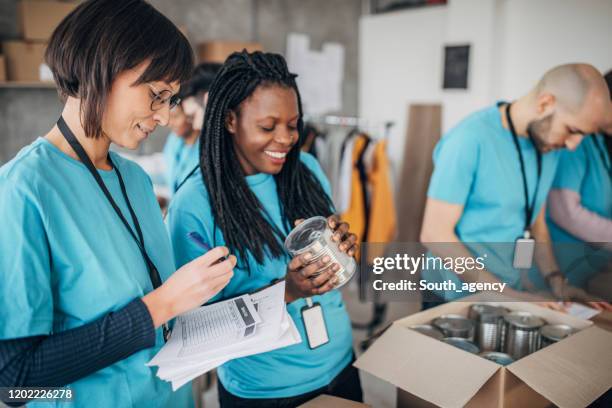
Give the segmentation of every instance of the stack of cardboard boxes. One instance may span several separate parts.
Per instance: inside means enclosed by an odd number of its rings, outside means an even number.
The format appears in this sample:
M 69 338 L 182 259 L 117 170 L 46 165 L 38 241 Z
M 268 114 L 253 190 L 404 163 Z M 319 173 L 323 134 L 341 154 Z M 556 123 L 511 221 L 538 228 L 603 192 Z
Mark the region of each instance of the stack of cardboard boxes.
M 17 14 L 21 40 L 8 40 L 2 42 L 2 54 L 0 58 L 0 80 L 6 80 L 16 82 L 30 82 L 53 81 L 50 73 L 44 62 L 44 54 L 47 43 L 53 31 L 63 18 L 77 6 L 79 2 L 69 1 L 39 0 L 20 0 L 17 5 Z

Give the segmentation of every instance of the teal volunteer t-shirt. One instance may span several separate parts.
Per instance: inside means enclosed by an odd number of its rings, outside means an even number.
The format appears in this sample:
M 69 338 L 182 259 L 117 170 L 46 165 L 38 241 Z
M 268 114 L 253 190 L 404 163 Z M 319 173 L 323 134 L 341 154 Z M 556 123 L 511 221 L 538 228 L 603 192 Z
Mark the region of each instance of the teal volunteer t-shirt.
M 171 132 L 167 138 L 163 151 L 164 159 L 166 163 L 166 181 L 172 195 L 176 189 L 185 179 L 188 175 L 199 163 L 199 145 L 198 141 L 191 145 L 187 145 L 182 138 Z
M 566 189 L 578 193 L 581 198 L 581 205 L 588 210 L 608 219 L 612 219 L 612 179 L 609 173 L 611 163 L 605 144 L 604 135 L 599 134 L 585 138 L 575 151 L 562 151 L 552 189 Z M 548 217 L 548 223 L 555 250 L 555 254 L 560 264 L 561 269 L 572 284 L 584 287 L 589 279 L 593 276 L 612 258 L 612 254 L 602 249 L 595 248 L 569 233 Z
M 472 251 L 474 256 L 482 256 L 487 269 L 515 289 L 522 289 L 521 274 L 511 266 L 515 240 L 523 236 L 525 221 L 525 202 L 523 181 L 518 153 L 510 131 L 503 127 L 498 106 L 494 105 L 470 115 L 441 138 L 433 153 L 434 169 L 428 190 L 428 197 L 449 203 L 462 205 L 464 209 L 455 229 L 456 236 Z M 542 169 L 532 221 L 538 216 L 545 201 L 553 180 L 560 152 L 554 151 L 542 155 Z M 518 137 L 519 145 L 524 158 L 530 203 L 535 195 L 537 176 L 537 160 L 536 149 L 528 138 Z M 424 279 L 438 282 L 451 280 L 461 287 L 461 281 L 454 272 L 447 270 L 430 270 L 423 270 Z M 542 280 L 534 266 L 529 272 L 529 278 L 535 286 L 542 286 Z M 449 301 L 470 293 L 438 292 Z
M 141 297 L 152 290 L 149 275 L 139 249 L 85 166 L 64 153 L 44 138 L 39 138 L 30 145 L 22 149 L 15 158 L 0 168 L 0 255 L 0 339 L 10 339 L 55 333 L 82 326 L 124 306 L 137 297 Z M 153 370 L 145 365 L 163 345 L 161 330 L 157 330 L 155 347 L 138 352 L 121 361 L 68 385 L 74 391 L 75 401 L 56 404 L 71 407 L 137 407 L 192 406 L 191 385 L 186 385 L 173 395 L 170 384 L 156 378 Z M 164 281 L 175 270 L 171 247 L 150 179 L 138 165 L 111 152 L 112 160 L 122 174 L 130 200 L 141 226 L 147 251 Z M 99 170 L 100 175 L 127 220 L 133 225 L 115 172 Z M 53 403 L 44 403 L 40 406 L 50 407 Z
M 245 398 L 282 398 L 302 394 L 327 385 L 352 360 L 352 336 L 350 320 L 339 290 L 333 290 L 321 296 L 314 296 L 312 301 L 321 303 L 330 341 L 312 351 L 308 346 L 300 311 L 306 303 L 304 299 L 297 300 L 287 305 L 287 310 L 301 334 L 302 343 L 269 352 L 232 360 L 220 367 L 218 373 L 221 382 L 230 393 Z M 168 224 L 178 267 L 204 253 L 201 249 L 187 239 L 187 233 L 197 231 L 211 247 L 225 245 L 221 231 L 215 227 L 209 195 L 198 170 L 178 191 L 168 210 Z M 228 298 L 253 291 L 285 277 L 289 256 L 278 258 L 266 257 L 262 266 L 250 255 L 250 275 L 245 267 L 237 267 L 230 282 L 214 300 Z M 261 173 L 246 177 L 246 181 L 276 226 L 287 233 L 282 221 L 275 180 L 272 175 Z M 311 169 L 323 186 L 327 194 L 330 195 L 330 185 L 317 161 L 309 154 L 301 153 L 301 160 Z

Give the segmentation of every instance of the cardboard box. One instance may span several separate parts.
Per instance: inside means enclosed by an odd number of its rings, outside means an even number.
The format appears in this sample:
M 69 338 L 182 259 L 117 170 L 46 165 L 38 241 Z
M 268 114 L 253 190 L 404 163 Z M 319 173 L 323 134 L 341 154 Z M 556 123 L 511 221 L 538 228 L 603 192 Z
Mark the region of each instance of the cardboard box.
M 256 51 L 260 51 L 264 48 L 259 43 L 231 41 L 210 41 L 197 44 L 197 54 L 199 62 L 214 62 L 223 63 L 231 53 L 245 49 L 250 52 Z
M 478 302 L 479 294 L 461 301 L 448 303 L 398 320 L 355 362 L 355 366 L 396 386 L 398 390 L 397 407 L 430 407 L 434 406 L 451 407 L 546 407 L 554 404 L 560 407 L 585 407 L 612 387 L 612 333 L 596 326 L 590 321 L 580 319 L 525 302 L 503 302 L 503 306 L 511 310 L 529 311 L 543 318 L 549 323 L 565 323 L 580 331 L 565 339 L 538 351 L 504 367 L 481 357 L 464 351 L 409 329 L 412 325 L 429 323 L 433 318 L 449 313 L 457 313 L 466 316 L 471 304 Z
M 316 398 L 306 403 L 299 406 L 298 408 L 366 408 L 371 406 L 366 404 L 365 404 L 348 400 L 333 396 L 327 395 L 321 395 Z
M 47 41 L 51 36 L 54 30 L 64 17 L 77 7 L 78 2 L 39 0 L 21 0 L 18 4 L 18 13 L 19 21 L 22 37 L 27 40 L 40 41 Z
M 0 82 L 3 82 L 7 80 L 6 71 L 5 61 L 5 57 L 2 55 L 0 55 Z
M 18 81 L 39 82 L 40 67 L 44 62 L 44 54 L 47 44 L 34 42 L 16 41 L 3 41 L 3 50 L 6 60 L 6 65 L 7 77 L 9 81 Z

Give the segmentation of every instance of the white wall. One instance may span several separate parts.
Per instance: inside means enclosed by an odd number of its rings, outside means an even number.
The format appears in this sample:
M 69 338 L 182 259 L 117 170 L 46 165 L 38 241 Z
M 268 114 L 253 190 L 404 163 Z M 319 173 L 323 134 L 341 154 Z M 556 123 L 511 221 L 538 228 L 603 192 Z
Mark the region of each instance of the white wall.
M 360 22 L 359 63 L 360 116 L 374 120 L 392 120 L 396 122 L 389 141 L 389 153 L 395 173 L 401 168 L 408 106 L 412 103 L 441 103 L 443 107 L 443 129 L 447 130 L 468 114 L 500 99 L 513 99 L 527 92 L 547 69 L 558 64 L 575 61 L 589 62 L 602 71 L 612 68 L 612 0 L 450 0 L 447 6 L 424 8 L 362 17 Z M 443 62 L 443 46 L 471 43 L 468 90 L 442 90 Z
M 572 62 L 588 62 L 604 73 L 612 68 L 612 0 L 498 0 L 500 4 L 500 23 L 504 28 L 500 37 L 500 47 L 503 51 L 501 71 L 496 75 L 500 84 L 495 95 L 510 99 L 520 96 L 526 89 L 535 84 L 545 71 L 555 65 Z

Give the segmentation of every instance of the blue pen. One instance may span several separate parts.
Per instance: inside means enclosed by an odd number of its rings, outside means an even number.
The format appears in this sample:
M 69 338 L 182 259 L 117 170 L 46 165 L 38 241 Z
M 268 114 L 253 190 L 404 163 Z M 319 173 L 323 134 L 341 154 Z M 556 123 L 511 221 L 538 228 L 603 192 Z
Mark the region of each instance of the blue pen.
M 189 232 L 187 235 L 189 239 L 206 252 L 210 251 L 211 247 L 205 242 L 202 236 L 198 233 L 194 231 L 193 232 Z M 211 265 L 214 265 L 227 259 L 227 257 L 221 257 L 216 261 Z
M 194 232 L 189 232 L 187 235 L 190 240 L 200 247 L 206 251 L 212 250 L 211 249 L 211 247 L 206 243 L 201 235 L 197 232 L 193 231 Z

